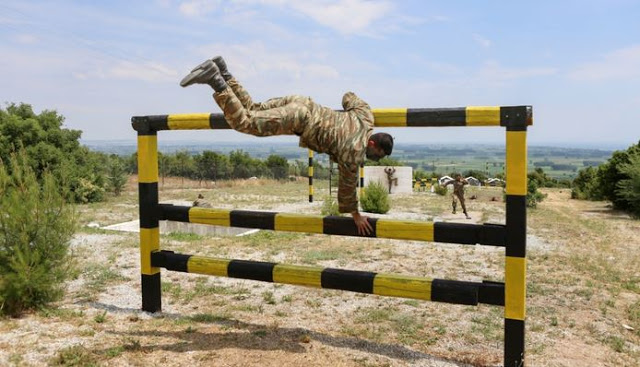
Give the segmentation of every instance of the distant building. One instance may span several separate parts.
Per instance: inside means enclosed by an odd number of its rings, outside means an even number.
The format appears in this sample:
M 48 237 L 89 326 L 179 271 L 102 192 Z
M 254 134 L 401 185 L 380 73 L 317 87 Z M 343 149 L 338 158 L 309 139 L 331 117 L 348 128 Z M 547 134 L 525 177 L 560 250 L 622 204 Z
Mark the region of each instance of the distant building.
M 449 176 L 447 176 L 445 175 L 438 179 L 438 184 L 441 185 L 442 185 L 448 181 L 449 181 L 454 179 Z
M 466 179 L 469 184 L 469 185 L 474 186 L 481 186 L 481 181 L 472 176 L 470 176 L 466 178 Z
M 504 186 L 505 181 L 501 179 L 497 178 L 490 178 L 486 180 L 486 185 L 489 186 Z

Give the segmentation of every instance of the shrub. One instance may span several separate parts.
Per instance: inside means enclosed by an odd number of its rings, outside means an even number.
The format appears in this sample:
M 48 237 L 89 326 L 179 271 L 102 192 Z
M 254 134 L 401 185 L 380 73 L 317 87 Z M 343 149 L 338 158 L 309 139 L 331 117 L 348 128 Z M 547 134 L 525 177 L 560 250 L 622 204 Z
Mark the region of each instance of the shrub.
M 526 206 L 532 208 L 536 208 L 538 203 L 542 201 L 547 195 L 542 193 L 538 190 L 538 184 L 536 180 L 529 178 L 527 185 Z
M 620 165 L 619 169 L 621 173 L 628 176 L 628 178 L 620 180 L 617 184 L 616 194 L 622 201 L 626 202 L 629 211 L 636 216 L 640 218 L 640 153 L 629 155 L 629 163 Z
M 323 200 L 323 204 L 321 210 L 321 214 L 324 216 L 336 216 L 340 215 L 339 208 L 337 201 L 335 200 L 330 196 L 326 196 Z
M 75 218 L 73 207 L 66 202 L 66 191 L 48 170 L 43 171 L 40 183 L 34 171 L 30 166 L 25 151 L 10 155 L 9 163 L 0 161 L 0 206 L 3 210 L 0 214 L 0 314 L 19 316 L 24 310 L 37 308 L 60 298 L 62 294 L 62 286 L 69 273 L 69 261 L 68 246 L 75 227 Z
M 388 193 L 388 189 L 383 186 L 380 182 L 372 182 L 365 187 L 363 195 L 361 199 L 361 204 L 363 211 L 368 212 L 375 213 L 384 214 L 388 212 L 390 208 L 389 198 Z
M 448 191 L 448 190 L 446 186 L 439 185 L 435 185 L 434 188 L 434 192 L 439 195 L 442 196 L 443 196 L 447 195 Z

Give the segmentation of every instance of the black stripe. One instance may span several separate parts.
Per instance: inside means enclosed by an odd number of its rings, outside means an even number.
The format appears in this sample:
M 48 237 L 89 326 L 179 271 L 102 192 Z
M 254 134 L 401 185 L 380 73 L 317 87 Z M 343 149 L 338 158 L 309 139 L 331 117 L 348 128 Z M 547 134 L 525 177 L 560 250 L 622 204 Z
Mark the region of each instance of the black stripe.
M 146 133 L 142 135 L 155 135 L 150 133 L 162 130 L 168 130 L 168 115 L 151 115 L 147 116 L 135 116 L 131 118 L 133 128 L 137 130 L 139 133 L 143 131 Z
M 223 114 L 219 113 L 213 114 L 212 112 L 209 117 L 209 122 L 211 129 L 231 129 L 231 127 L 226 120 Z
M 504 283 L 500 282 L 487 281 L 483 281 L 479 286 L 478 302 L 481 303 L 487 304 L 504 306 L 505 302 L 505 288 Z
M 230 223 L 231 227 L 253 228 L 275 230 L 275 215 L 278 213 L 272 212 L 249 211 L 237 210 L 230 211 Z
M 517 320 L 505 318 L 504 349 L 504 366 L 513 367 L 523 367 L 525 346 L 525 322 L 522 320 Z
M 151 265 L 155 267 L 159 267 L 164 268 L 168 270 L 182 272 L 188 272 L 188 267 L 187 265 L 189 258 L 193 255 L 177 254 L 172 251 L 163 250 L 161 251 L 156 251 L 151 253 Z
M 500 125 L 505 126 L 511 131 L 518 130 L 522 128 L 526 130 L 527 123 L 531 121 L 531 111 L 532 111 L 530 106 L 506 106 L 504 107 L 500 107 Z
M 478 284 L 476 283 L 450 280 L 434 279 L 431 285 L 431 301 L 468 305 L 478 305 Z
M 353 236 L 357 236 L 364 237 L 359 235 L 357 231 L 354 220 L 352 218 L 336 216 L 327 216 L 323 218 L 323 233 L 325 234 L 340 235 Z M 376 228 L 377 218 L 368 218 L 368 222 L 372 227 L 373 231 L 368 235 L 364 236 L 365 237 L 376 237 Z
M 276 263 L 239 260 L 232 260 L 228 266 L 228 276 L 234 278 L 248 279 L 269 282 L 273 282 L 273 269 Z
M 140 228 L 157 228 L 159 224 L 158 219 L 159 221 L 158 200 L 158 182 L 152 183 L 138 183 L 139 199 L 139 208 Z
M 409 108 L 407 111 L 407 126 L 466 126 L 466 108 Z
M 445 222 L 434 222 L 434 241 L 439 242 L 465 244 L 469 244 L 473 245 L 478 244 L 498 246 L 505 246 L 505 228 L 503 225 L 491 224 L 476 225 L 476 224 L 449 223 Z
M 190 206 L 180 206 L 169 204 L 159 204 L 158 206 L 160 210 L 160 220 L 168 220 L 182 222 L 189 222 L 189 214 Z
M 521 257 L 526 257 L 526 197 L 521 195 L 507 195 L 506 200 L 506 256 Z
M 148 312 L 157 312 L 161 311 L 161 281 L 160 272 L 152 275 L 141 274 L 142 300 L 142 310 Z
M 312 186 L 313 184 L 313 176 L 309 176 L 309 185 Z
M 364 293 L 373 293 L 373 283 L 376 273 L 363 271 L 344 270 L 331 268 L 325 268 L 321 274 L 321 284 L 322 288 L 343 290 Z
M 309 195 L 309 202 L 313 202 L 313 195 Z

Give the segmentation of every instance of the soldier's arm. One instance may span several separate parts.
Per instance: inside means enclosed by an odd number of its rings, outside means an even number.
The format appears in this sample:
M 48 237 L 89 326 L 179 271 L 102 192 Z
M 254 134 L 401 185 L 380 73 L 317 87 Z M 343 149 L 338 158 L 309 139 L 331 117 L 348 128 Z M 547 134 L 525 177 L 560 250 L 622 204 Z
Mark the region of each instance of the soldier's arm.
M 368 217 L 361 215 L 358 210 L 358 203 L 356 190 L 357 186 L 357 175 L 358 165 L 354 163 L 349 164 L 341 163 L 339 165 L 339 183 L 338 194 L 339 212 L 344 213 L 351 213 L 358 231 L 359 235 L 369 235 L 373 230 L 368 221 Z

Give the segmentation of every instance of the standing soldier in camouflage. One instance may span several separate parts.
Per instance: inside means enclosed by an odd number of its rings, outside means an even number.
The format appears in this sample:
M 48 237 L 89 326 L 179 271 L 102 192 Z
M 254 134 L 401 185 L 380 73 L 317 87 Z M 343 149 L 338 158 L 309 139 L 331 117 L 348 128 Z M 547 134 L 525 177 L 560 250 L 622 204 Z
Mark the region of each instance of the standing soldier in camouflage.
M 296 135 L 300 137 L 299 143 L 301 147 L 328 154 L 339 166 L 339 187 L 338 192 L 339 212 L 352 214 L 359 234 L 366 235 L 371 234 L 372 228 L 367 219 L 358 212 L 358 202 L 356 193 L 358 168 L 364 161 L 365 157 L 376 161 L 392 153 L 393 139 L 389 134 L 383 133 L 372 134 L 374 119 L 371 109 L 368 104 L 351 92 L 347 92 L 342 99 L 343 112 L 333 110 L 315 103 L 308 97 L 294 95 L 271 99 L 261 103 L 254 103 L 249 94 L 230 73 L 222 57 L 218 56 L 197 66 L 179 84 L 184 87 L 194 84 L 207 84 L 215 90 L 213 97 L 222 110 L 227 121 L 231 127 L 238 131 L 257 136 Z
M 467 180 L 462 178 L 461 174 L 456 174 L 454 180 L 449 180 L 442 185 L 445 187 L 452 183 L 454 190 L 452 194 L 452 202 L 453 214 L 456 214 L 457 200 L 459 200 L 464 213 L 467 219 L 471 219 L 467 212 L 464 196 L 464 186 L 469 184 Z

